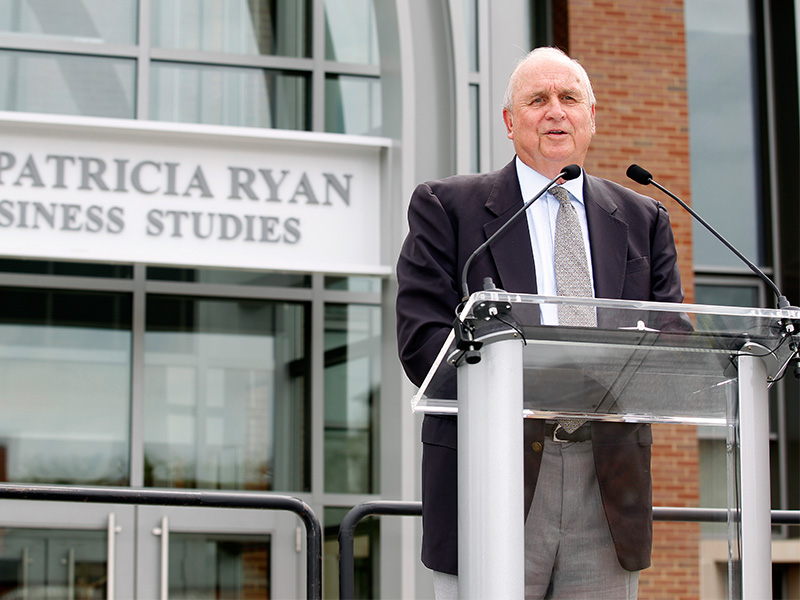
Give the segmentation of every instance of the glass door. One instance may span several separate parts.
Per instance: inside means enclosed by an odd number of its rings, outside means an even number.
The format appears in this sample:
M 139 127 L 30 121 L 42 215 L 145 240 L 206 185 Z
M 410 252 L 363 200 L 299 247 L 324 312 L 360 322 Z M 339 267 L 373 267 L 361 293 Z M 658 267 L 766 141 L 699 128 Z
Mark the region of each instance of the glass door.
M 132 567 L 133 563 L 134 509 L 128 506 L 92 505 L 69 503 L 4 500 L 0 528 L 0 597 L 7 599 L 65 599 L 133 597 Z
M 305 597 L 305 528 L 293 513 L 283 511 L 116 505 L 57 502 L 3 500 L 0 515 L 0 598 L 14 600 L 148 598 L 193 599 L 252 599 Z
M 139 597 L 169 599 L 252 599 L 300 597 L 305 596 L 305 531 L 301 522 L 294 514 L 281 511 L 138 506 L 137 593 Z

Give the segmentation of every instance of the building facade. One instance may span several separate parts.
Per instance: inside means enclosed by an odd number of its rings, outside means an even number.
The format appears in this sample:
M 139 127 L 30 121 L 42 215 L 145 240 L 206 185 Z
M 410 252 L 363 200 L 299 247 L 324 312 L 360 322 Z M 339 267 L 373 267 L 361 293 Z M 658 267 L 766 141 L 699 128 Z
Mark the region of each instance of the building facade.
M 790 301 L 800 304 L 800 247 L 797 243 L 800 125 L 797 4 L 752 0 L 122 0 L 10 0 L 0 5 L 0 366 L 1 377 L 0 480 L 10 482 L 270 492 L 301 497 L 321 517 L 325 534 L 324 597 L 337 597 L 337 527 L 349 508 L 366 500 L 419 500 L 420 418 L 409 410 L 413 390 L 397 362 L 394 333 L 394 263 L 405 233 L 405 208 L 416 182 L 502 167 L 514 156 L 499 112 L 507 76 L 526 51 L 538 45 L 558 45 L 585 64 L 596 88 L 597 129 L 586 170 L 635 188 L 624 170 L 637 162 L 694 207 L 776 281 Z M 164 576 L 171 597 L 303 597 L 305 580 L 302 525 L 294 515 L 243 510 L 3 501 L 0 538 L 0 595 L 38 597 L 44 590 L 103 595 L 112 572 L 116 597 L 157 597 Z M 726 531 L 714 525 L 658 523 L 655 529 L 654 565 L 642 575 L 641 598 L 715 598 L 725 594 Z M 725 432 L 683 426 L 656 426 L 654 453 L 655 505 L 726 506 Z M 361 597 L 432 598 L 431 577 L 419 563 L 420 521 L 409 516 L 365 520 L 356 535 L 357 590 Z M 660 196 L 671 214 L 688 302 L 774 307 L 769 289 L 675 204 Z M 800 417 L 797 382 L 786 378 L 771 389 L 771 465 L 773 508 L 800 509 Z M 776 527 L 772 533 L 775 597 L 800 597 L 800 544 L 798 528 Z

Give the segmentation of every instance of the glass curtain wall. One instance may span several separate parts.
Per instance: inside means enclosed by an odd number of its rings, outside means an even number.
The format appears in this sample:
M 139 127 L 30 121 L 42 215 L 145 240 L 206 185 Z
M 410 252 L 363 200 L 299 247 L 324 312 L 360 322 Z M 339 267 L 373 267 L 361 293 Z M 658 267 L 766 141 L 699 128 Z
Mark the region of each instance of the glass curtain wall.
M 307 495 L 315 506 L 341 511 L 378 493 L 378 408 L 380 396 L 381 280 L 296 274 L 67 263 L 0 259 L 0 368 L 5 379 L 0 401 L 5 417 L 0 428 L 0 481 L 274 491 Z M 0 4 L 0 110 L 382 136 L 383 124 L 379 44 L 373 0 L 9 0 Z M 271 561 L 272 540 L 193 539 L 178 542 L 171 562 L 228 565 L 201 586 L 224 591 L 225 579 L 252 567 L 255 574 Z M 171 579 L 178 568 L 170 569 L 170 594 L 194 595 L 191 582 Z M 368 597 L 378 596 L 376 577 L 370 579 Z M 364 565 L 375 559 L 372 549 L 359 555 Z M 369 547 L 378 548 L 376 532 Z
M 764 196 L 759 148 L 760 126 L 759 67 L 754 20 L 755 5 L 751 0 L 687 0 L 685 8 L 692 188 L 692 206 L 744 254 L 757 264 L 765 265 L 763 213 Z M 748 272 L 740 260 L 699 224 L 695 222 L 693 232 L 693 251 L 696 270 Z
M 325 491 L 331 493 L 375 493 L 379 459 L 376 443 L 380 382 L 380 327 L 381 311 L 379 306 L 328 304 L 325 309 L 325 397 L 330 399 L 325 405 Z
M 325 20 L 325 60 L 355 66 L 376 68 L 379 64 L 379 55 L 375 9 L 372 0 L 324 0 Z M 380 80 L 373 76 L 344 73 L 327 73 L 325 79 L 325 131 L 339 133 L 347 132 L 364 135 L 380 135 L 382 121 Z
M 308 416 L 309 379 L 308 312 L 304 304 L 247 300 L 214 300 L 155 295 L 148 297 L 146 318 L 144 419 L 145 485 L 161 487 L 298 491 L 309 491 L 308 456 L 309 425 Z
M 692 203 L 695 209 L 740 250 L 768 274 L 772 274 L 769 249 L 772 238 L 767 211 L 770 205 L 768 166 L 764 149 L 766 104 L 764 52 L 760 45 L 770 34 L 761 32 L 763 4 L 757 0 L 687 0 L 685 4 L 691 155 Z M 775 301 L 771 291 L 732 253 L 700 226 L 694 224 L 693 247 L 696 278 L 695 299 L 699 304 L 775 307 Z M 786 433 L 796 429 L 790 418 L 797 398 L 788 393 L 789 386 L 781 382 L 770 390 L 770 436 L 772 509 L 794 508 L 788 499 L 798 497 L 796 446 Z M 726 441 L 715 436 L 713 431 L 700 430 L 701 502 L 702 506 L 724 506 L 726 501 L 722 477 L 726 458 Z M 722 536 L 724 532 L 714 525 L 704 524 L 704 537 Z M 776 537 L 797 536 L 796 527 L 774 529 Z M 777 590 L 781 586 L 780 568 L 773 577 Z
M 3 383 L 0 395 L 3 417 L 0 427 L 0 480 L 24 483 L 66 483 L 88 485 L 128 485 L 129 480 L 132 296 L 124 293 L 1 287 L 0 292 L 0 377 Z
M 320 505 L 330 503 L 337 522 L 350 507 L 379 493 L 379 409 L 381 372 L 381 281 L 377 278 L 159 268 L 134 268 L 0 259 L 0 370 L 4 383 L 0 403 L 4 416 L 0 431 L 0 480 L 15 483 L 46 483 L 267 491 L 305 495 Z M 170 588 L 179 597 L 190 597 L 195 584 L 205 589 L 223 589 L 238 574 L 268 573 L 271 540 L 209 536 L 170 537 Z M 361 555 L 360 569 L 373 570 L 378 540 L 376 528 Z M 219 565 L 202 580 L 186 580 L 187 569 L 205 561 Z M 319 443 L 324 463 L 314 466 L 312 449 Z M 57 585 L 55 575 L 42 576 L 43 585 Z M 313 430 L 314 413 L 322 415 L 320 431 Z M 313 471 L 321 473 L 322 486 L 315 489 Z M 322 369 L 314 371 L 315 355 Z
M 382 106 L 377 28 L 373 0 L 119 0 L 111 3 L 98 0 L 8 0 L 0 5 L 0 110 L 164 121 L 382 136 Z M 322 27 L 314 28 L 316 12 L 322 14 Z
M 110 44 L 136 44 L 138 1 L 134 0 L 115 0 L 111 2 L 103 0 L 6 0 L 0 4 L 0 30 L 16 34 L 28 34 L 39 38 L 62 39 Z
M 0 480 L 18 483 L 51 483 L 277 491 L 310 493 L 312 309 L 309 278 L 278 277 L 278 282 L 305 281 L 309 287 L 296 289 L 297 301 L 269 299 L 279 288 L 260 285 L 243 292 L 248 297 L 236 299 L 240 284 L 211 284 L 217 297 L 199 296 L 183 283 L 173 287 L 183 295 L 149 293 L 135 309 L 133 291 L 138 278 L 107 281 L 102 265 L 93 273 L 90 265 L 81 265 L 82 277 L 60 276 L 51 285 L 85 285 L 86 290 L 48 289 L 49 278 L 34 276 L 42 264 L 33 260 L 27 273 L 23 261 L 0 261 L 0 372 L 3 376 Z M 337 422 L 344 436 L 371 440 L 379 374 L 358 366 L 338 375 L 320 406 L 359 407 Z M 373 464 L 372 445 L 357 442 L 340 448 L 332 469 L 352 465 Z M 332 488 L 353 493 L 373 493 L 370 474 L 360 474 L 358 486 L 339 484 L 336 471 L 327 476 Z M 131 389 L 142 388 L 142 430 L 131 424 L 131 414 L 138 411 Z M 336 345 L 344 366 L 353 363 L 364 350 L 348 355 L 349 341 Z M 144 472 L 131 472 L 131 452 L 144 452 Z M 3 279 L 18 277 L 22 275 L 32 287 L 3 286 Z M 133 381 L 133 365 L 140 353 L 144 367 L 141 381 Z M 153 271 L 162 283 L 170 272 L 185 279 L 186 270 L 158 270 Z M 133 328 L 133 312 L 144 309 L 143 330 Z M 380 339 L 380 332 L 367 325 L 368 344 Z M 379 313 L 379 307 L 357 306 L 355 312 Z M 129 287 L 130 292 L 103 292 L 106 287 Z M 134 349 L 133 336 L 144 340 L 142 348 Z M 362 319 L 355 318 L 352 329 L 361 331 Z M 259 273 L 248 280 L 263 283 Z
M 481 172 L 481 124 L 482 120 L 481 107 L 481 84 L 485 87 L 487 83 L 481 79 L 481 69 L 479 37 L 479 12 L 482 8 L 480 0 L 461 0 L 463 15 L 463 28 L 466 44 L 469 87 L 467 95 L 469 108 L 469 167 L 471 172 L 476 173 Z

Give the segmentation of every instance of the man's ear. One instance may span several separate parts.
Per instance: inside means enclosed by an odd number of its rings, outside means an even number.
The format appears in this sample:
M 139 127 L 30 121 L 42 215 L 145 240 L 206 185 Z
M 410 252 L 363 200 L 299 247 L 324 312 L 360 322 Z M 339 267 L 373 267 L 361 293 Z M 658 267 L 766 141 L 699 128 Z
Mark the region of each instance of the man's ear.
M 504 122 L 506 126 L 508 139 L 513 140 L 513 118 L 511 113 L 512 112 L 505 108 L 503 110 L 503 116 Z

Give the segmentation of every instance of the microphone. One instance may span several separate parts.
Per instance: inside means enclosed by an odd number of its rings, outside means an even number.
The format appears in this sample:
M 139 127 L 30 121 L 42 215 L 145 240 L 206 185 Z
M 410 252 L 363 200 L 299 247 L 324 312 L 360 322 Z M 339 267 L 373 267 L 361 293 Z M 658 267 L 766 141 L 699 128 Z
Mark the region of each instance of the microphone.
M 642 185 L 653 185 L 676 201 L 700 223 L 730 250 L 754 272 L 773 292 L 777 298 L 777 307 L 780 309 L 790 308 L 790 304 L 786 297 L 782 295 L 776 284 L 760 269 L 739 251 L 689 206 L 682 200 L 674 194 L 654 180 L 649 172 L 637 164 L 631 164 L 625 174 L 634 181 Z
M 462 301 L 466 301 L 470 295 L 468 287 L 467 278 L 469 268 L 473 260 L 486 249 L 491 242 L 495 239 L 536 201 L 540 197 L 546 192 L 560 179 L 567 181 L 575 179 L 581 175 L 581 167 L 576 164 L 572 164 L 563 168 L 561 172 L 554 178 L 533 197 L 524 204 L 516 213 L 482 244 L 472 252 L 465 263 L 462 272 L 462 286 L 463 296 Z

